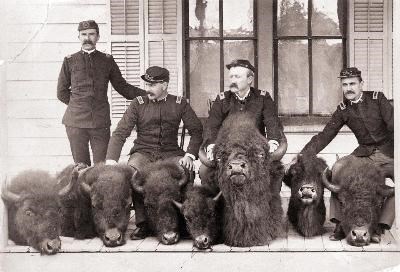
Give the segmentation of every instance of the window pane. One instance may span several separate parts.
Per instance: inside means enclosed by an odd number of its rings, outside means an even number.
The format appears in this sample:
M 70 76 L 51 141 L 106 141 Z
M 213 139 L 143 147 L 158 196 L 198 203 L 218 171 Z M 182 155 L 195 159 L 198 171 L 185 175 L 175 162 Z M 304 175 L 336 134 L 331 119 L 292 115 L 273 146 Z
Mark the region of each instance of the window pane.
M 295 41 L 279 41 L 278 46 L 278 76 L 279 104 L 278 106 L 280 114 L 309 114 L 309 80 L 308 69 L 309 65 L 308 60 L 308 44 L 306 40 L 297 40 Z
M 224 36 L 254 36 L 253 17 L 253 0 L 231 0 L 229 1 L 224 1 L 223 10 L 223 20 Z
M 206 37 L 213 36 L 211 37 L 219 36 L 219 0 L 189 0 L 189 37 Z
M 343 45 L 341 40 L 321 40 L 315 41 L 314 39 L 313 44 L 313 114 L 331 115 L 334 112 L 338 104 L 342 99 L 342 93 L 339 79 L 337 78 L 342 67 L 343 67 L 342 54 Z
M 249 60 L 252 65 L 255 66 L 254 59 L 254 42 L 247 40 L 248 41 L 242 40 L 225 40 L 224 43 L 224 91 L 228 90 L 230 84 L 229 77 L 229 73 L 228 69 L 226 69 L 225 65 L 230 63 L 233 59 L 245 59 Z
M 308 5 L 308 0 L 278 0 L 278 5 L 277 18 L 278 22 L 277 27 L 277 31 L 279 36 L 302 36 L 307 35 L 307 29 L 308 11 L 307 13 Z
M 343 11 L 343 0 L 339 0 L 335 1 L 331 0 L 318 0 L 313 2 L 313 11 L 311 23 L 312 23 L 312 35 L 342 35 L 343 31 L 344 14 Z
M 219 41 L 190 41 L 190 96 L 191 104 L 194 110 L 199 117 L 207 117 L 208 115 L 207 98 L 215 99 L 220 90 L 220 63 L 219 61 L 220 57 L 219 50 L 220 50 Z

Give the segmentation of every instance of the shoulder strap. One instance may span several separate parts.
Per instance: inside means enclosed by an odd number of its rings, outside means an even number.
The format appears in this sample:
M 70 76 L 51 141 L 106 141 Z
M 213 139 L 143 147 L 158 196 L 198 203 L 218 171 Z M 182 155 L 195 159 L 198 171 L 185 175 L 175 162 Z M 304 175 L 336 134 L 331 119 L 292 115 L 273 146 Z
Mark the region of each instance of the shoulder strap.
M 379 91 L 374 91 L 373 94 L 373 98 L 374 100 L 378 99 Z
M 342 100 L 339 104 L 340 109 L 342 110 L 346 109 L 346 106 Z
M 222 100 L 226 97 L 225 96 L 224 92 L 220 92 L 219 94 L 220 100 Z
M 144 104 L 144 101 L 142 96 L 137 96 L 139 97 L 136 97 L 138 101 L 139 104 Z
M 182 98 L 182 96 L 177 96 L 176 98 L 176 102 L 177 104 L 181 104 Z
M 263 90 L 261 90 L 260 93 L 261 96 L 266 96 L 267 91 Z

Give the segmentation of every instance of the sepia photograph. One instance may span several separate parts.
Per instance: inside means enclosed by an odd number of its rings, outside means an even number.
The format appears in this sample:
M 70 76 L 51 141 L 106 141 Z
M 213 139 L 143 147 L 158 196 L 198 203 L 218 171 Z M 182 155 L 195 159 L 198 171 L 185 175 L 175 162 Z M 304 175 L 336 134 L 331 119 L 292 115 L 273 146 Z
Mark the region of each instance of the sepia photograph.
M 255 271 L 400 272 L 400 187 L 395 185 L 399 175 L 400 87 L 400 1 L 390 0 L 0 0 L 0 253 L 0 272 L 57 271 L 149 271 Z

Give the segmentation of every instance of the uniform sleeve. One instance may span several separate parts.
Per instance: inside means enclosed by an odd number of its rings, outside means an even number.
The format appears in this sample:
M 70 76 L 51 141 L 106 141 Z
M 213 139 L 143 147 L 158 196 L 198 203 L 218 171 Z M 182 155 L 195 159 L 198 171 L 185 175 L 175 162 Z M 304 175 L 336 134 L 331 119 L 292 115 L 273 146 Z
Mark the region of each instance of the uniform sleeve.
M 189 103 L 185 102 L 184 103 L 184 108 L 182 118 L 182 120 L 185 126 L 188 130 L 190 137 L 190 139 L 186 152 L 191 154 L 195 156 L 197 158 L 199 150 L 203 140 L 202 133 L 203 135 L 203 127 L 201 122 L 192 108 Z
M 121 119 L 118 123 L 116 128 L 113 133 L 108 145 L 107 151 L 106 160 L 113 160 L 118 161 L 121 153 L 122 148 L 126 140 L 130 135 L 132 131 L 137 123 L 137 110 L 138 104 L 137 99 L 133 100 Z
M 305 146 L 300 153 L 305 154 L 311 154 L 316 155 L 328 145 L 336 136 L 340 130 L 343 126 L 345 122 L 343 118 L 342 110 L 338 107 L 327 124 L 321 132 L 314 136 L 312 138 Z
M 283 127 L 280 121 L 278 116 L 276 107 L 274 102 L 269 94 L 267 93 L 264 99 L 264 107 L 263 114 L 264 124 L 266 128 L 268 140 L 275 140 L 280 143 L 283 133 Z
M 61 70 L 59 74 L 57 88 L 57 98 L 63 103 L 68 105 L 70 100 L 71 90 L 71 74 L 69 68 L 68 60 L 65 56 L 62 66 Z
M 217 137 L 219 129 L 220 129 L 224 120 L 223 107 L 222 109 L 223 100 L 221 100 L 219 96 L 217 96 L 213 104 L 209 113 L 209 116 L 206 122 L 204 130 L 204 141 L 203 145 L 208 146 L 206 145 L 212 144 L 214 143 Z
M 146 94 L 145 90 L 142 89 L 137 87 L 130 84 L 123 78 L 119 68 L 112 56 L 110 56 L 111 58 L 111 64 L 110 81 L 114 89 L 125 98 L 131 100 L 138 96 L 145 96 Z
M 393 118 L 394 112 L 393 107 L 387 99 L 383 93 L 379 93 L 379 102 L 381 114 L 383 119 L 386 124 L 388 131 L 394 133 L 394 116 Z

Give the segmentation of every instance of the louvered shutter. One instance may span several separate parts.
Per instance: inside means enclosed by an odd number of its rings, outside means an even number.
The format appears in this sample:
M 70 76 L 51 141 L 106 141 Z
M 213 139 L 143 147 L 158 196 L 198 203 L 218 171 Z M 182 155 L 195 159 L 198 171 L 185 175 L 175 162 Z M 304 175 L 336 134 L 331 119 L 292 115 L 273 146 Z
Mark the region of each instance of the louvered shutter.
M 139 0 L 110 0 L 111 18 L 111 35 L 120 35 L 139 34 Z
M 140 86 L 140 74 L 141 76 L 140 66 L 139 42 L 112 42 L 111 48 L 112 54 L 115 60 L 119 67 L 124 78 L 131 84 L 136 86 Z M 112 88 L 111 92 L 112 118 L 121 118 L 123 114 L 129 105 L 131 101 L 127 100 Z
M 167 68 L 170 73 L 170 81 L 168 90 L 170 94 L 178 95 L 182 95 L 182 82 L 181 78 L 182 70 L 182 61 L 180 57 L 181 53 L 178 40 L 181 40 L 180 35 L 177 30 L 178 6 L 177 0 L 149 0 L 148 5 L 148 19 L 146 27 L 147 33 L 146 37 L 147 45 L 147 62 L 149 67 L 155 65 Z
M 391 60 L 391 24 L 388 12 L 389 8 L 389 1 L 379 0 L 357 0 L 351 1 L 352 5 L 350 11 L 350 27 L 349 32 L 350 44 L 350 65 L 358 67 L 362 71 L 362 75 L 364 82 L 364 90 L 377 91 L 383 91 L 388 98 L 392 99 Z

